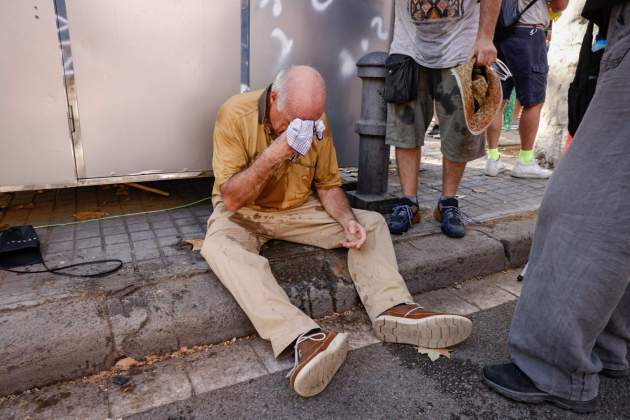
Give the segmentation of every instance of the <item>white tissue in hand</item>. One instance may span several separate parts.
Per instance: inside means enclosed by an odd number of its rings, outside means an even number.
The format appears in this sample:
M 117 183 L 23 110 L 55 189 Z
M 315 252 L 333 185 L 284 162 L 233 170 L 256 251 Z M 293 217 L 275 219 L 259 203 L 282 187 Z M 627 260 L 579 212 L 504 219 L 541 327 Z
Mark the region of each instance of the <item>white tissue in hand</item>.
M 322 140 L 324 135 L 324 130 L 325 132 L 326 127 L 323 121 L 321 120 L 317 120 L 315 123 L 315 127 L 316 135 L 319 140 Z
M 311 148 L 314 131 L 314 126 L 315 122 L 311 120 L 294 119 L 289 125 L 287 129 L 287 141 L 289 146 L 301 155 L 305 155 Z

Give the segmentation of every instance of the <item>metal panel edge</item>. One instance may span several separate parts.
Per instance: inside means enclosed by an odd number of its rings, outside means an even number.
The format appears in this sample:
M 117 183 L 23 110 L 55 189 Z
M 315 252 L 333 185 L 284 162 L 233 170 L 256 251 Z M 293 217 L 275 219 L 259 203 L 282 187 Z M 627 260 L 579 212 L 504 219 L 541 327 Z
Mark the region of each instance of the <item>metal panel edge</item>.
M 85 178 L 86 172 L 83 148 L 81 140 L 80 120 L 79 116 L 77 90 L 73 64 L 69 27 L 70 23 L 68 18 L 65 0 L 53 0 L 57 18 L 58 34 L 60 46 L 62 53 L 62 61 L 68 106 L 68 116 L 69 128 L 73 145 L 75 168 L 77 178 Z
M 134 182 L 161 181 L 168 180 L 172 180 L 201 177 L 208 177 L 213 176 L 212 170 L 208 171 L 172 173 L 152 174 L 128 176 L 115 177 L 93 178 L 81 179 L 74 183 L 44 184 L 9 186 L 0 186 L 0 193 L 52 189 L 61 188 L 115 184 L 120 184 Z

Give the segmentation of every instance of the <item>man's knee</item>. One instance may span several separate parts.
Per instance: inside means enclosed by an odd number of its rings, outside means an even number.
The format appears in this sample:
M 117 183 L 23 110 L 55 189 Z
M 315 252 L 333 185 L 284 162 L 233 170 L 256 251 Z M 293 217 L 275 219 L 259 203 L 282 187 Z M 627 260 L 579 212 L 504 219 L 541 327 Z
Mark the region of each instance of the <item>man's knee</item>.
M 219 249 L 219 238 L 217 238 L 217 235 L 207 234 L 204 240 L 201 248 L 200 253 L 209 264 L 217 254 Z
M 365 228 L 368 232 L 376 229 L 380 227 L 385 226 L 386 228 L 386 222 L 384 218 L 380 213 L 371 211 L 362 211 L 356 214 L 360 222 Z

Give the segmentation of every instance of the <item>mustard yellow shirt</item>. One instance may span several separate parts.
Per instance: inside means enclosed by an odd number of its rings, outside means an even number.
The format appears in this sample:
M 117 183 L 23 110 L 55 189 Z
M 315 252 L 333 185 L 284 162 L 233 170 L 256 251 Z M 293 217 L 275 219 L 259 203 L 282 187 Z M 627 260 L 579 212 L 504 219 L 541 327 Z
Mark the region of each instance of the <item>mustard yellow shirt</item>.
M 215 179 L 212 196 L 213 206 L 221 202 L 220 187 L 232 176 L 246 168 L 274 141 L 266 124 L 268 119 L 267 110 L 267 96 L 270 88 L 265 89 L 236 95 L 227 100 L 218 110 L 213 135 L 213 160 L 212 165 Z M 287 160 L 277 168 L 260 194 L 253 202 L 247 204 L 248 207 L 258 211 L 273 211 L 290 209 L 298 207 L 305 203 L 313 189 L 328 189 L 341 186 L 341 182 L 334 144 L 328 120 L 324 114 L 323 120 L 327 127 L 324 137 L 321 141 L 314 138 L 310 151 L 293 162 Z

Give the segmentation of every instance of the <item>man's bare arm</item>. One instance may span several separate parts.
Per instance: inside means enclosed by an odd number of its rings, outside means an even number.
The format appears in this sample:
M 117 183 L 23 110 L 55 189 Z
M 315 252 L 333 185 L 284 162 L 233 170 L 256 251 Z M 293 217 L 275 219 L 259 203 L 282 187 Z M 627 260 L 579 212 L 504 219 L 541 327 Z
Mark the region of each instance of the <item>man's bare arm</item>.
M 341 245 L 347 248 L 353 248 L 360 249 L 365 242 L 367 235 L 365 229 L 356 218 L 349 204 L 344 191 L 339 187 L 335 187 L 330 189 L 318 189 L 317 191 L 322 205 L 329 215 L 337 221 L 344 229 L 346 240 L 341 242 Z
M 479 27 L 476 40 L 473 49 L 472 55 L 477 58 L 477 65 L 484 66 L 492 65 L 496 60 L 497 53 L 493 41 L 494 33 L 500 8 L 501 0 L 480 0 L 480 16 Z
M 325 210 L 338 222 L 345 227 L 350 220 L 357 220 L 350 206 L 344 191 L 339 187 L 335 187 L 330 189 L 319 189 L 317 190 L 319 198 Z
M 286 134 L 282 134 L 254 161 L 252 165 L 229 178 L 220 188 L 221 197 L 224 204 L 229 211 L 236 211 L 248 203 L 256 199 L 260 194 L 269 179 L 276 169 L 282 162 L 287 160 L 294 152 L 287 143 Z

